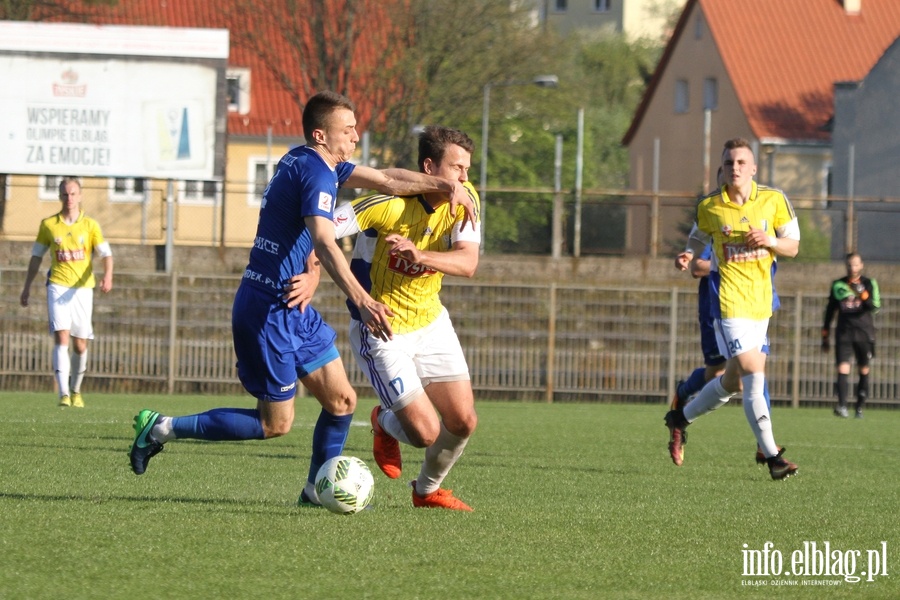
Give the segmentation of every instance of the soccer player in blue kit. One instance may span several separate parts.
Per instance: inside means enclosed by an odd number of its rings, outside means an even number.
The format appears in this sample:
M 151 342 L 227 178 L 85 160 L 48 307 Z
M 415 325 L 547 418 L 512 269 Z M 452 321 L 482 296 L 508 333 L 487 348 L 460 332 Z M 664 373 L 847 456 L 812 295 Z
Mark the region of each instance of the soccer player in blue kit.
M 135 438 L 129 454 L 133 472 L 143 475 L 150 459 L 162 450 L 165 443 L 182 438 L 222 441 L 266 439 L 288 434 L 293 422 L 297 378 L 323 406 L 313 433 L 312 452 L 307 480 L 299 501 L 300 505 L 319 505 L 313 480 L 322 463 L 343 451 L 357 399 L 334 343 L 337 335 L 309 303 L 318 281 L 319 262 L 361 314 L 363 323 L 376 337 L 391 339 L 390 308 L 376 300 L 357 282 L 336 240 L 332 217 L 339 187 L 366 188 L 399 195 L 433 192 L 448 193 L 452 206 L 462 205 L 474 221 L 474 205 L 461 183 L 403 169 L 378 170 L 348 162 L 359 139 L 356 129 L 355 107 L 350 100 L 335 92 L 322 92 L 311 97 L 304 108 L 302 122 L 306 144 L 288 151 L 282 158 L 262 197 L 257 233 L 248 264 L 234 300 L 232 323 L 238 374 L 245 389 L 258 400 L 255 409 L 219 408 L 191 416 L 168 417 L 145 408 L 134 419 Z M 285 301 L 290 278 L 306 271 L 307 281 L 293 284 L 290 303 Z M 309 293 L 298 291 L 297 286 L 306 287 Z

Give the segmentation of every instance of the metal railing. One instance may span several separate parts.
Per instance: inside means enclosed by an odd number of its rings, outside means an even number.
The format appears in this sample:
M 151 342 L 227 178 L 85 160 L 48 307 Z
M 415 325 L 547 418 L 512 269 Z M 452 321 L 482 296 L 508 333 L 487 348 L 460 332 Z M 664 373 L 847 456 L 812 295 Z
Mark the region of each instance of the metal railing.
M 486 284 L 447 280 L 442 293 L 467 356 L 474 389 L 478 398 L 537 401 L 662 402 L 671 397 L 675 382 L 702 364 L 696 313 L 696 287 L 661 288 Z M 231 305 L 239 277 L 117 273 L 115 290 L 108 295 L 95 293 L 94 326 L 97 335 L 90 348 L 85 391 L 208 393 L 243 393 L 236 376 L 231 334 Z M 782 307 L 770 321 L 771 354 L 767 366 L 773 401 L 797 405 L 833 402 L 833 353 L 822 353 L 819 347 L 824 298 L 782 294 Z M 0 270 L 2 285 L 0 324 L 0 379 L 6 389 L 52 390 L 52 337 L 48 335 L 44 286 L 34 284 L 29 308 L 18 306 L 24 275 L 23 269 Z M 878 316 L 878 356 L 872 367 L 870 404 L 900 405 L 900 309 L 895 298 L 884 297 L 884 308 Z M 324 277 L 313 303 L 338 333 L 338 345 L 350 379 L 361 395 L 371 396 L 369 385 L 353 360 L 347 339 L 348 315 L 341 292 L 331 281 Z

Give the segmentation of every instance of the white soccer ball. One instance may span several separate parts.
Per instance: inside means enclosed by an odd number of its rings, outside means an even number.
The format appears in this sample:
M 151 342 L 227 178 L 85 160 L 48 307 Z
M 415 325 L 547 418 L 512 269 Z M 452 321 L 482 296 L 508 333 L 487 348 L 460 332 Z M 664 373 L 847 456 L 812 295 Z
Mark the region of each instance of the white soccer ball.
M 374 480 L 371 472 L 366 464 L 360 458 L 349 456 L 337 456 L 326 461 L 317 472 L 315 486 L 320 501 L 329 511 L 339 514 L 353 514 L 366 508 L 371 501 L 374 493 Z

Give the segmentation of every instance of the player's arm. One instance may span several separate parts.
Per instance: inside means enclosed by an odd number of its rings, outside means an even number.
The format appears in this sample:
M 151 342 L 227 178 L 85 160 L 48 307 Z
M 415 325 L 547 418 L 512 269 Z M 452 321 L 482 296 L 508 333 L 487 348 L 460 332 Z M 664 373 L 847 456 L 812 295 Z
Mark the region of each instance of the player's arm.
M 699 256 L 705 248 L 712 240 L 711 236 L 699 228 L 697 223 L 695 222 L 688 236 L 687 246 L 685 251 L 693 254 L 693 256 Z
M 30 259 L 22 292 L 20 298 L 20 305 L 27 308 L 30 295 L 30 288 L 40 268 L 43 258 L 49 247 L 39 242 L 35 242 L 32 249 L 32 255 Z
M 315 292 L 319 284 L 321 274 L 320 263 L 314 250 L 308 257 L 304 272 L 290 278 L 284 286 L 284 294 L 281 298 L 289 308 L 298 307 L 302 313 L 311 302 Z
M 675 257 L 675 261 L 674 265 L 677 270 L 682 271 L 686 271 L 688 268 L 692 260 L 694 255 L 692 251 L 688 249 L 680 253 Z
M 393 314 L 389 307 L 373 299 L 355 278 L 343 253 L 336 241 L 334 223 L 330 219 L 319 216 L 307 216 L 305 220 L 319 260 L 332 279 L 344 293 L 358 308 L 363 321 L 375 336 L 385 340 L 392 339 L 392 331 L 389 321 Z
M 690 271 L 693 278 L 700 278 L 708 276 L 711 270 L 711 260 L 701 258 L 696 256 L 691 259 L 690 266 Z
M 400 196 L 408 196 L 422 193 L 441 192 L 448 195 L 451 206 L 451 212 L 455 212 L 456 207 L 461 206 L 465 208 L 466 218 L 462 225 L 475 222 L 475 209 L 472 201 L 462 184 L 458 181 L 449 180 L 426 174 L 398 168 L 392 168 L 380 170 L 364 166 L 356 166 L 344 185 L 357 188 L 376 190 L 382 193 Z
M 103 266 L 104 272 L 100 282 L 100 290 L 106 294 L 113 288 L 113 276 L 114 264 L 112 252 L 108 242 L 104 241 L 97 246 L 97 251 L 101 259 Z
M 385 241 L 389 244 L 389 251 L 392 256 L 399 256 L 408 261 L 425 266 L 448 275 L 464 277 L 472 277 L 477 269 L 479 257 L 479 243 L 467 241 L 455 241 L 449 251 L 427 251 L 418 249 L 412 241 L 397 234 L 390 234 L 385 237 Z
M 823 352 L 827 352 L 830 348 L 830 329 L 834 314 L 836 313 L 839 307 L 839 304 L 834 294 L 834 284 L 832 284 L 825 310 L 823 323 L 821 331 L 822 340 L 821 343 L 821 348 Z

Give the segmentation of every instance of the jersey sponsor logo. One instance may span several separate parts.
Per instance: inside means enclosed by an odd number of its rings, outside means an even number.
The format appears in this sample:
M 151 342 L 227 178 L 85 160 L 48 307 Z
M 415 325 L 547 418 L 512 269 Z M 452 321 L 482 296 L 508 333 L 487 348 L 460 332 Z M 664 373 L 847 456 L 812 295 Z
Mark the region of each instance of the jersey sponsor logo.
M 725 262 L 732 263 L 737 263 L 748 262 L 758 260 L 768 254 L 768 249 L 764 248 L 749 248 L 746 243 L 723 243 L 723 257 Z
M 326 192 L 319 192 L 318 208 L 323 211 L 330 212 L 332 211 L 333 199 L 332 195 Z
M 275 281 L 261 273 L 252 270 L 248 268 L 244 273 L 243 278 L 252 281 L 261 283 L 271 288 L 275 289 L 279 289 Z
M 84 248 L 73 250 L 56 250 L 56 256 L 57 262 L 61 263 L 68 262 L 85 260 L 86 254 Z
M 270 240 L 260 237 L 256 237 L 254 241 L 254 247 L 268 253 L 277 255 L 279 250 L 279 244 Z
M 420 277 L 429 276 L 435 274 L 436 270 L 432 269 L 421 264 L 409 261 L 399 256 L 391 256 L 388 265 L 388 269 L 392 271 L 397 272 L 409 277 Z

